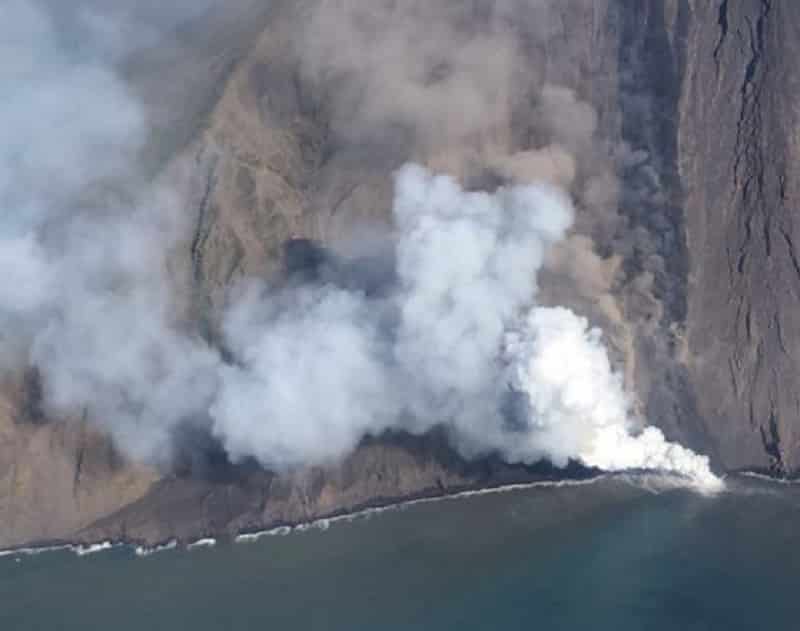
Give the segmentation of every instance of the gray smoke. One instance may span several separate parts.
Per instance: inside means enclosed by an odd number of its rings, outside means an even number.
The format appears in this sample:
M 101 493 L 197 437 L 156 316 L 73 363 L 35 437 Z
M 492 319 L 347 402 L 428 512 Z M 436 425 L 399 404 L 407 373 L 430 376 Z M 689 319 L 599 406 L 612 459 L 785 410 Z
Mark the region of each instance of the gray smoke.
M 394 428 L 419 433 L 444 425 L 454 443 L 467 457 L 497 452 L 507 461 L 531 464 L 546 457 L 561 467 L 573 459 L 605 470 L 656 469 L 676 472 L 707 489 L 719 488 L 719 480 L 708 470 L 708 459 L 667 441 L 659 429 L 642 427 L 603 346 L 601 333 L 568 309 L 536 306 L 536 278 L 549 247 L 563 239 L 575 216 L 567 195 L 550 185 L 502 188 L 493 194 L 464 191 L 452 177 L 434 175 L 418 165 L 407 165 L 396 174 L 393 214 L 396 226 L 397 286 L 387 298 L 375 302 L 364 293 L 324 285 L 276 293 L 260 286 L 250 287 L 226 321 L 227 341 L 243 363 L 225 369 L 222 385 L 212 409 L 214 431 L 234 460 L 252 456 L 271 469 L 337 460 L 353 449 L 363 436 Z
M 0 206 L 0 256 L 5 276 L 0 287 L 0 358 L 5 369 L 34 365 L 41 373 L 46 410 L 54 417 L 88 417 L 111 433 L 129 455 L 158 463 L 169 457 L 170 427 L 207 409 L 218 360 L 215 354 L 174 327 L 166 261 L 171 247 L 184 232 L 179 205 L 169 192 L 146 184 L 134 167 L 147 130 L 144 113 L 113 69 L 104 63 L 102 40 L 95 50 L 91 38 L 72 47 L 70 35 L 32 1 L 13 0 L 6 4 L 0 32 L 0 81 L 7 89 L 0 103 Z M 92 22 L 81 24 L 83 34 L 92 33 Z
M 252 285 L 228 315 L 225 325 L 226 341 L 242 364 L 224 368 L 222 386 L 211 410 L 215 432 L 233 458 L 253 456 L 269 467 L 285 467 L 340 458 L 355 447 L 364 434 L 377 434 L 391 427 L 422 433 L 440 424 L 448 426 L 461 449 L 472 455 L 503 447 L 490 433 L 503 431 L 502 406 L 507 387 L 498 358 L 505 331 L 535 294 L 535 279 L 547 246 L 562 238 L 572 219 L 571 205 L 564 194 L 548 186 L 514 187 L 491 194 L 465 192 L 451 177 L 435 176 L 419 166 L 408 165 L 397 174 L 394 207 L 398 281 L 388 297 L 375 300 L 363 293 L 325 285 L 278 292 Z
M 148 130 L 143 111 L 104 58 L 106 31 L 75 46 L 50 16 L 28 0 L 10 0 L 0 31 L 0 77 L 10 96 L 0 101 L 0 261 L 7 276 L 0 288 L 0 358 L 6 371 L 30 365 L 40 372 L 46 411 L 53 418 L 85 417 L 109 432 L 128 455 L 155 464 L 169 464 L 177 436 L 187 428 L 214 434 L 233 461 L 253 458 L 273 470 L 328 462 L 345 456 L 365 436 L 391 428 L 420 433 L 442 425 L 467 457 L 496 451 L 509 460 L 530 463 L 547 456 L 559 465 L 571 458 L 612 469 L 636 466 L 673 469 L 702 480 L 708 462 L 664 441 L 658 430 L 640 433 L 621 382 L 612 369 L 598 334 L 568 310 L 543 311 L 537 304 L 537 276 L 554 244 L 564 239 L 576 216 L 569 195 L 556 185 L 570 186 L 577 167 L 572 153 L 587 147 L 595 125 L 593 114 L 568 91 L 548 88 L 539 102 L 550 136 L 546 145 L 513 152 L 504 125 L 519 93 L 508 3 L 476 3 L 473 11 L 490 11 L 487 30 L 465 34 L 459 4 L 444 2 L 440 11 L 420 2 L 399 14 L 383 2 L 373 10 L 350 12 L 351 3 L 323 3 L 309 26 L 321 48 L 305 59 L 318 81 L 344 76 L 337 129 L 342 136 L 373 139 L 380 129 L 399 126 L 411 132 L 414 147 L 436 164 L 444 153 L 458 156 L 465 143 L 479 151 L 484 168 L 507 169 L 510 181 L 493 192 L 468 192 L 456 180 L 411 163 L 396 172 L 393 208 L 395 268 L 391 285 L 376 293 L 319 277 L 281 286 L 254 279 L 241 287 L 224 316 L 225 357 L 176 320 L 170 276 L 170 254 L 186 233 L 180 201 L 161 183 L 144 180 L 135 167 Z M 551 341 L 564 341 L 578 368 L 565 372 L 552 371 Z M 85 10 L 70 18 L 83 36 L 98 31 L 96 14 Z M 608 457 L 609 435 L 625 446 L 625 459 Z M 592 375 L 603 385 L 601 415 L 592 414 L 597 394 Z M 479 123 L 489 116 L 490 134 L 485 142 Z M 569 124 L 555 121 L 561 111 L 570 113 Z M 355 55 L 355 42 L 370 51 Z

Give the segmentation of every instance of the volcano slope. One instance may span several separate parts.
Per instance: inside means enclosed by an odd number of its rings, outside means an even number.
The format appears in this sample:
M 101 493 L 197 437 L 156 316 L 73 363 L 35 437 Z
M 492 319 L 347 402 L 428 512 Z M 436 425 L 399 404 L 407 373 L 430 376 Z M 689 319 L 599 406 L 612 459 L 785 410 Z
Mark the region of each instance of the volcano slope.
M 463 102 L 447 78 L 458 71 L 457 59 L 445 57 L 425 69 L 421 92 L 398 102 L 390 87 L 408 79 L 407 67 L 376 43 L 360 57 L 329 33 L 349 33 L 368 1 L 339 1 L 333 13 L 315 0 L 263 2 L 238 0 L 216 5 L 160 32 L 156 43 L 123 57 L 116 68 L 148 109 L 149 139 L 140 158 L 150 176 L 171 180 L 192 228 L 175 252 L 171 267 L 180 314 L 214 344 L 220 344 L 221 316 L 231 288 L 246 277 L 281 278 L 286 244 L 298 236 L 336 249 L 363 231 L 384 234 L 390 222 L 392 173 L 409 159 L 455 175 L 470 188 L 483 189 L 534 175 L 570 189 L 579 210 L 573 235 L 552 254 L 540 279 L 542 301 L 570 306 L 600 326 L 642 414 L 672 439 L 711 456 L 716 468 L 795 476 L 800 468 L 799 405 L 796 390 L 800 336 L 797 303 L 800 278 L 793 213 L 797 80 L 792 69 L 800 20 L 800 5 L 788 0 L 546 0 L 497 3 L 439 3 L 464 56 L 488 44 L 500 58 L 508 41 L 474 37 L 503 10 L 513 17 L 514 81 L 477 87 L 493 91 L 491 112 L 475 97 Z M 558 475 L 551 467 L 511 467 L 493 459 L 468 464 L 439 435 L 370 437 L 342 463 L 277 475 L 249 463 L 231 464 L 209 437 L 189 438 L 169 471 L 131 462 L 85 418 L 57 418 L 45 413 L 37 370 L 21 369 L 5 377 L 0 405 L 0 546 L 13 546 L 43 540 L 120 538 L 152 543 L 291 523 L 399 499 Z M 413 1 L 399 23 L 416 25 Z M 369 55 L 388 62 L 374 70 Z

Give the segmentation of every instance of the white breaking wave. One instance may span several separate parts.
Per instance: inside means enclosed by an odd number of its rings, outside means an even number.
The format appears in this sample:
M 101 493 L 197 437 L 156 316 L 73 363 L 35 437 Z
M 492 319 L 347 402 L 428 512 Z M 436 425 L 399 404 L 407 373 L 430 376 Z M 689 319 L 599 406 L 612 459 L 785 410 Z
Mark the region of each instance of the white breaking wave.
M 790 486 L 795 486 L 800 485 L 800 480 L 796 479 L 790 479 L 774 477 L 761 473 L 750 471 L 745 471 L 738 474 L 744 477 L 755 479 L 769 483 Z
M 0 551 L 0 558 L 6 557 L 33 556 L 49 552 L 70 551 L 75 551 L 76 546 L 66 544 L 64 545 L 35 547 L 15 548 Z
M 0 550 L 0 558 L 9 557 L 16 557 L 35 556 L 46 553 L 55 552 L 71 552 L 80 557 L 88 556 L 114 549 L 126 545 L 121 543 L 116 543 L 109 541 L 105 541 L 92 544 L 63 544 L 50 546 L 15 548 L 4 550 Z
M 292 532 L 292 527 L 286 526 L 282 526 L 280 527 L 274 528 L 256 532 L 241 534 L 235 537 L 234 542 L 237 543 L 254 543 L 265 537 L 286 535 Z
M 187 550 L 191 550 L 201 548 L 209 548 L 217 546 L 217 540 L 214 538 L 203 538 L 188 544 L 187 547 L 186 545 Z
M 179 543 L 175 540 L 171 540 L 165 544 L 151 547 L 147 546 L 137 546 L 134 550 L 136 556 L 142 558 L 151 556 L 155 554 L 177 549 Z
M 115 544 L 110 541 L 105 541 L 94 544 L 78 546 L 73 549 L 77 556 L 86 556 L 110 550 L 118 546 L 120 544 Z

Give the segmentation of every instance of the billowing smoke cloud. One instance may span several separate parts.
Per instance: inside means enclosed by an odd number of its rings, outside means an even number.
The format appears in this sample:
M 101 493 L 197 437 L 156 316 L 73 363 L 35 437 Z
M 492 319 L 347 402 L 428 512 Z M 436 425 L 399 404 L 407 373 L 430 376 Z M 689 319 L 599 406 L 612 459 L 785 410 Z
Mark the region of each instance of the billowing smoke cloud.
M 455 445 L 468 457 L 498 452 L 508 461 L 530 463 L 547 458 L 560 467 L 574 461 L 605 470 L 654 469 L 680 473 L 708 488 L 718 485 L 706 458 L 667 441 L 658 428 L 644 428 L 634 415 L 620 377 L 612 368 L 598 331 L 568 309 L 535 306 L 536 278 L 548 248 L 565 237 L 575 215 L 568 197 L 557 189 L 543 184 L 497 190 L 494 194 L 464 191 L 455 180 L 409 164 L 396 175 L 394 208 L 398 286 L 385 298 L 373 300 L 364 293 L 327 285 L 276 292 L 253 287 L 228 316 L 225 329 L 229 343 L 242 365 L 225 368 L 222 386 L 211 412 L 215 431 L 233 458 L 253 456 L 269 467 L 284 467 L 339 458 L 354 448 L 363 436 L 394 428 L 423 433 L 440 424 L 446 427 Z
M 307 287 L 280 292 L 252 289 L 227 316 L 226 340 L 243 365 L 225 369 L 221 391 L 212 411 L 215 432 L 233 456 L 255 456 L 268 466 L 288 466 L 344 456 L 367 433 L 378 433 L 391 427 L 422 433 L 441 423 L 450 428 L 457 443 L 470 455 L 494 450 L 491 434 L 503 432 L 502 401 L 506 389 L 498 356 L 505 331 L 535 294 L 535 279 L 548 245 L 562 238 L 572 219 L 571 203 L 559 190 L 543 186 L 517 187 L 491 194 L 464 192 L 452 178 L 436 176 L 413 164 L 397 173 L 395 207 L 398 284 L 385 299 L 374 300 L 361 293 L 329 286 Z
M 714 482 L 707 460 L 665 440 L 657 429 L 640 427 L 597 333 L 570 310 L 538 307 L 536 278 L 550 248 L 565 237 L 575 218 L 570 198 L 555 182 L 507 186 L 492 192 L 466 192 L 454 178 L 434 175 L 422 166 L 407 165 L 395 175 L 393 280 L 378 293 L 321 278 L 274 286 L 255 280 L 241 290 L 224 316 L 225 357 L 176 321 L 169 274 L 170 253 L 185 233 L 179 204 L 162 187 L 139 178 L 133 165 L 147 128 L 142 112 L 115 74 L 82 51 L 69 55 L 47 15 L 22 0 L 10 0 L 11 19 L 0 25 L 2 83 L 11 87 L 10 97 L 0 102 L 0 203 L 0 258 L 7 276 L 0 288 L 0 357 L 6 370 L 28 363 L 39 371 L 47 413 L 55 417 L 85 417 L 107 430 L 130 456 L 163 465 L 171 460 L 176 435 L 188 427 L 213 434 L 233 461 L 251 458 L 274 470 L 332 461 L 350 452 L 365 435 L 396 429 L 419 433 L 444 425 L 455 447 L 468 457 L 497 452 L 509 461 L 531 463 L 546 457 L 561 466 L 572 460 L 606 469 L 647 468 L 671 470 L 705 484 Z M 476 51 L 469 64 L 486 61 Z M 442 105 L 453 96 L 444 89 Z
M 544 185 L 500 189 L 494 194 L 464 192 L 452 178 L 436 177 L 414 166 L 403 169 L 397 178 L 394 211 L 398 232 L 398 268 L 401 285 L 398 309 L 400 317 L 395 351 L 406 375 L 413 376 L 417 392 L 411 401 L 413 418 L 452 422 L 458 440 L 466 450 L 484 451 L 494 432 L 502 431 L 502 401 L 506 390 L 498 355 L 504 333 L 535 295 L 537 274 L 549 246 L 563 238 L 573 219 L 573 209 L 567 197 L 557 189 Z
M 241 358 L 241 365 L 224 367 L 221 390 L 211 409 L 214 432 L 234 459 L 253 456 L 268 467 L 279 468 L 329 461 L 347 454 L 366 433 L 383 431 L 397 421 L 398 405 L 387 368 L 389 348 L 378 326 L 377 315 L 361 295 L 332 287 L 302 288 L 275 294 L 256 287 L 228 315 L 226 326 L 227 340 L 235 354 Z
M 0 207 L 0 257 L 5 275 L 0 287 L 0 365 L 9 369 L 33 365 L 41 375 L 46 408 L 52 416 L 87 417 L 110 431 L 131 456 L 157 462 L 167 459 L 172 426 L 207 409 L 217 355 L 176 330 L 171 321 L 172 308 L 167 273 L 168 251 L 184 231 L 178 206 L 170 194 L 146 185 L 135 170 L 135 158 L 146 133 L 145 115 L 122 81 L 102 61 L 103 46 L 94 51 L 92 38 L 75 47 L 67 45 L 71 38 L 31 1 L 12 0 L 4 5 L 4 18 L 0 27 L 0 79 L 5 89 L 0 104 Z
M 484 142 L 481 137 L 509 133 L 506 127 L 515 98 L 523 96 L 524 90 L 513 81 L 518 53 L 516 40 L 510 36 L 511 22 L 488 2 L 466 3 L 449 0 L 435 3 L 414 0 L 402 3 L 380 0 L 368 3 L 351 0 L 326 0 L 313 12 L 301 40 L 300 54 L 305 74 L 318 85 L 328 88 L 333 109 L 333 129 L 339 135 L 364 141 L 376 139 L 384 146 L 394 140 L 428 155 L 453 147 Z M 474 20 L 482 13 L 486 20 Z
M 637 470 L 658 470 L 678 472 L 709 489 L 719 488 L 721 482 L 710 472 L 708 460 L 679 445 L 668 442 L 657 427 L 644 427 L 632 413 L 630 401 L 623 388 L 621 377 L 612 369 L 598 329 L 589 327 L 587 320 L 564 308 L 535 307 L 525 317 L 520 327 L 507 335 L 505 352 L 510 365 L 510 381 L 514 388 L 524 395 L 529 431 L 508 447 L 513 459 L 530 460 L 532 452 L 561 465 L 574 458 L 587 465 L 608 471 Z

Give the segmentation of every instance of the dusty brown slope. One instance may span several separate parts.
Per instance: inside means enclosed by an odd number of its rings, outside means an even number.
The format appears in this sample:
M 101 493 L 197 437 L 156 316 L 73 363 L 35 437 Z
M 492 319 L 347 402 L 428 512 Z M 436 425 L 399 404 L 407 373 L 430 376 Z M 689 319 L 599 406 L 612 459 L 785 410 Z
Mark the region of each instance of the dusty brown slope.
M 540 127 L 533 107 L 545 84 L 569 88 L 597 112 L 597 125 L 572 187 L 581 209 L 577 229 L 583 237 L 572 239 L 544 277 L 546 299 L 573 306 L 603 325 L 647 416 L 671 437 L 711 454 L 718 465 L 730 469 L 755 468 L 795 474 L 800 467 L 796 382 L 800 325 L 795 314 L 800 273 L 793 222 L 796 78 L 792 73 L 800 6 L 788 0 L 572 0 L 548 3 L 546 31 L 537 30 L 533 14 L 524 54 L 532 78 L 530 100 L 515 104 L 512 115 L 491 132 L 488 147 L 522 152 L 556 133 Z M 275 274 L 281 245 L 293 233 L 332 242 L 362 222 L 387 223 L 393 168 L 411 158 L 472 175 L 462 147 L 430 148 L 396 142 L 356 143 L 336 132 L 332 95 L 304 78 L 290 39 L 314 1 L 264 4 L 242 2 L 185 32 L 187 46 L 166 48 L 136 60 L 128 69 L 145 95 L 157 84 L 148 67 L 188 78 L 156 104 L 157 121 L 170 132 L 151 147 L 156 162 L 190 163 L 194 180 L 187 207 L 196 227 L 179 257 L 190 314 L 213 340 L 228 287 L 242 276 Z M 45 538 L 123 536 L 155 541 L 305 519 L 375 502 L 536 475 L 496 466 L 469 468 L 440 444 L 403 440 L 368 444 L 341 466 L 276 478 L 263 472 L 241 471 L 219 480 L 162 479 L 118 462 L 100 438 L 87 439 L 79 425 L 35 425 L 25 418 L 24 395 L 10 385 L 0 425 L 0 546 Z M 619 176 L 619 188 L 598 186 L 609 168 Z M 190 53 L 206 37 L 212 44 L 206 53 Z
M 113 512 L 145 495 L 157 478 L 154 472 L 124 463 L 106 438 L 98 435 L 81 422 L 43 423 L 31 408 L 25 385 L 20 383 L 4 383 L 0 392 L 0 546 L 16 545 L 28 541 L 59 539 L 90 524 L 99 516 Z

